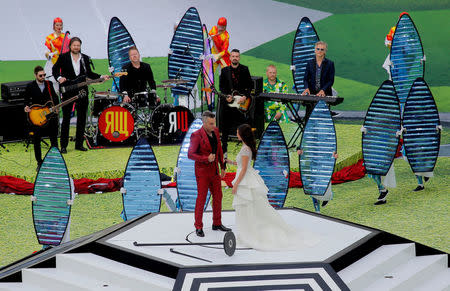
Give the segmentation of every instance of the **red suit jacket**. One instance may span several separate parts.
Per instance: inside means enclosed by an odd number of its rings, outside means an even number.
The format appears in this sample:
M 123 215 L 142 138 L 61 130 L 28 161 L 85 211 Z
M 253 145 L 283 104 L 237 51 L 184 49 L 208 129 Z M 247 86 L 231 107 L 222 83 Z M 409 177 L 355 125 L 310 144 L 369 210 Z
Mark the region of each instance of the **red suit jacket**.
M 191 138 L 190 145 L 188 152 L 188 158 L 195 161 L 195 174 L 197 178 L 204 176 L 212 176 L 219 173 L 219 164 L 222 169 L 225 169 L 225 165 L 223 159 L 223 155 L 219 132 L 218 128 L 213 129 L 217 140 L 217 144 L 216 159 L 212 163 L 208 161 L 208 156 L 212 153 L 212 149 L 206 132 L 203 127 L 191 134 Z

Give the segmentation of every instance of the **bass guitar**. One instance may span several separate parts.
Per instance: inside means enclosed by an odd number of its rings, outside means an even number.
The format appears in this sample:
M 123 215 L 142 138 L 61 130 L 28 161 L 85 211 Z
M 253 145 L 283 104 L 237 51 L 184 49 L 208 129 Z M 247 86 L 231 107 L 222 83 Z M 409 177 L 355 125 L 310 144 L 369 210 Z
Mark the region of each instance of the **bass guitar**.
M 66 80 L 64 83 L 60 84 L 60 92 L 64 94 L 65 93 L 70 92 L 85 86 L 96 83 L 100 83 L 104 81 L 104 79 L 102 78 L 86 80 L 87 81 L 79 82 L 80 78 L 84 78 L 84 76 L 81 76 L 73 80 Z M 119 72 L 112 75 L 115 77 L 119 77 L 124 75 L 128 75 L 128 72 Z
M 244 96 L 245 95 L 240 95 L 238 91 L 233 91 L 231 95 L 233 99 L 232 102 L 227 102 L 227 105 L 230 107 L 236 108 L 243 113 L 247 113 L 250 107 L 251 103 L 251 98 L 249 97 L 248 96 L 244 102 L 239 104 L 238 102 L 242 96 L 243 98 Z M 206 92 L 212 92 L 216 93 L 220 97 L 225 99 L 229 97 L 229 95 L 218 92 L 215 88 L 203 88 L 202 90 Z
M 43 105 L 39 105 L 37 104 L 30 107 L 31 112 L 28 112 L 28 119 L 31 124 L 35 126 L 41 127 L 45 126 L 48 122 L 50 117 L 52 117 L 48 115 L 54 114 L 57 118 L 60 108 L 70 103 L 79 98 L 79 94 L 75 96 L 58 104 L 53 106 L 51 101 L 50 101 Z

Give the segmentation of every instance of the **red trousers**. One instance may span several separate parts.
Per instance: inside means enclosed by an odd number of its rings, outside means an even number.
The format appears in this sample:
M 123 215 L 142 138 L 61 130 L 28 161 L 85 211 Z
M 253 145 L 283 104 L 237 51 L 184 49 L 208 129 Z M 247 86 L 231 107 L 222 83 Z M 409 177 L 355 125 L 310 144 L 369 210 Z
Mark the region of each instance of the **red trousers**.
M 203 228 L 203 223 L 202 221 L 208 190 L 209 189 L 211 193 L 213 214 L 213 225 L 217 225 L 217 226 L 222 224 L 221 219 L 222 197 L 221 178 L 217 173 L 216 175 L 208 176 L 196 177 L 198 194 L 196 201 L 195 214 L 195 221 L 194 225 L 196 229 Z

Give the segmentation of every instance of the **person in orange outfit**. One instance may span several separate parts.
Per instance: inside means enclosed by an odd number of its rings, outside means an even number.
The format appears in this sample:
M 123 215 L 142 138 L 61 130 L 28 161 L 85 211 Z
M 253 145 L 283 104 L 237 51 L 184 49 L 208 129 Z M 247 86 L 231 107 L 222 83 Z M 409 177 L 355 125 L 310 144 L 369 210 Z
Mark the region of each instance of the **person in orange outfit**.
M 63 22 L 61 18 L 57 17 L 56 17 L 53 22 L 53 28 L 54 32 L 48 35 L 45 40 L 45 46 L 47 47 L 48 51 L 45 52 L 46 59 L 51 60 L 53 64 L 56 63 L 57 60 L 61 52 L 63 40 L 65 35 L 62 31 L 63 27 Z
M 211 50 L 215 60 L 214 67 L 214 72 L 216 69 L 218 65 L 222 68 L 229 66 L 231 63 L 230 58 L 230 54 L 228 50 L 229 46 L 229 34 L 226 29 L 227 24 L 227 20 L 225 17 L 221 17 L 218 21 L 217 26 L 213 26 L 209 33 L 210 36 L 214 44 Z
M 45 45 L 46 49 L 45 55 L 47 62 L 44 69 L 48 80 L 52 82 L 56 93 L 59 93 L 59 86 L 55 79 L 53 78 L 52 73 L 52 68 L 58 59 L 60 54 L 61 54 L 62 48 L 63 43 L 65 35 L 62 31 L 63 27 L 63 22 L 60 17 L 56 17 L 53 21 L 53 28 L 54 32 L 48 35 L 45 40 Z

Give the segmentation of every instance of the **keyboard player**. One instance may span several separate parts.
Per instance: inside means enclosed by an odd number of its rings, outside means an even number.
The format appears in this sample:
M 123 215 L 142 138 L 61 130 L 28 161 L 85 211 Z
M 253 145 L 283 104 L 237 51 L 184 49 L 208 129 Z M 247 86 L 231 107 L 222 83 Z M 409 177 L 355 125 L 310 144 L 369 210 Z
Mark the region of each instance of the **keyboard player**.
M 326 96 L 332 96 L 332 86 L 334 82 L 335 72 L 334 62 L 330 60 L 325 57 L 327 52 L 328 46 L 326 42 L 322 41 L 315 42 L 315 58 L 314 58 L 307 62 L 306 69 L 304 77 L 304 87 L 306 88 L 302 93 L 302 95 L 315 95 L 323 97 Z M 316 104 L 307 103 L 306 106 L 305 120 L 308 119 L 315 105 Z M 334 117 L 337 113 L 332 114 Z

